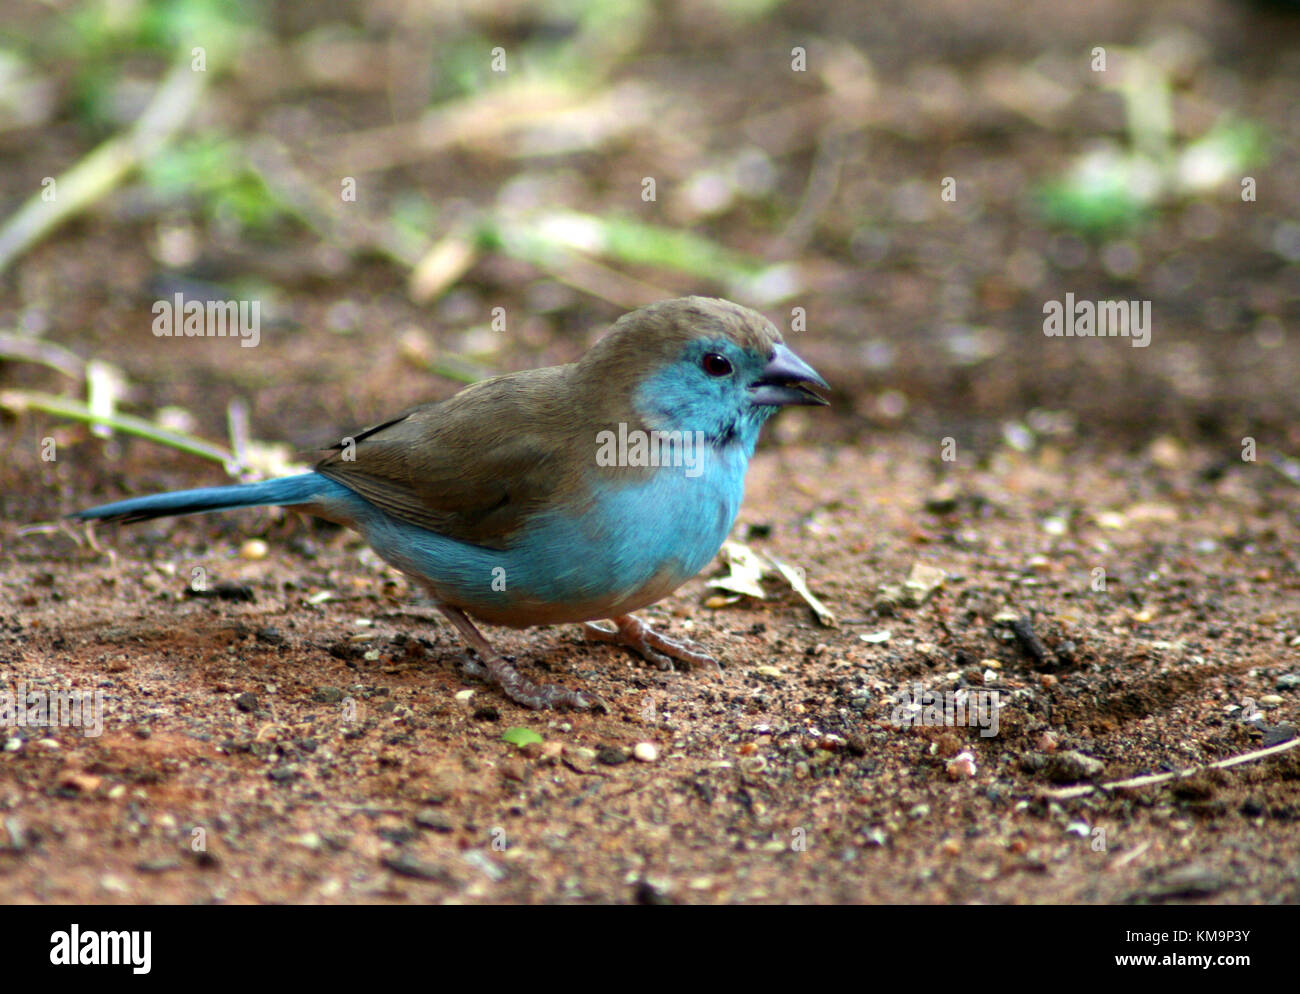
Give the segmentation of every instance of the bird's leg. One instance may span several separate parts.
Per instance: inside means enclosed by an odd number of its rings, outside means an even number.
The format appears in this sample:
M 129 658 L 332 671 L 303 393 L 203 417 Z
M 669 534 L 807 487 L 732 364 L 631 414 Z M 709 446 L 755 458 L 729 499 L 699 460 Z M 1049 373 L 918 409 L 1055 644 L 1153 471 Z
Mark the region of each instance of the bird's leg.
M 708 666 L 720 670 L 720 666 L 704 647 L 688 639 L 673 639 L 658 633 L 646 623 L 630 614 L 611 619 L 617 627 L 612 631 L 589 622 L 584 624 L 584 629 L 588 637 L 598 641 L 608 642 L 629 647 L 662 670 L 673 669 L 671 659 L 676 659 L 693 667 Z
M 597 697 L 555 685 L 537 684 L 519 672 L 503 657 L 495 651 L 465 613 L 459 609 L 445 604 L 438 604 L 439 609 L 453 624 L 465 640 L 482 658 L 487 679 L 498 686 L 511 699 L 529 708 L 536 709 L 568 707 L 579 710 L 588 710 L 602 703 Z

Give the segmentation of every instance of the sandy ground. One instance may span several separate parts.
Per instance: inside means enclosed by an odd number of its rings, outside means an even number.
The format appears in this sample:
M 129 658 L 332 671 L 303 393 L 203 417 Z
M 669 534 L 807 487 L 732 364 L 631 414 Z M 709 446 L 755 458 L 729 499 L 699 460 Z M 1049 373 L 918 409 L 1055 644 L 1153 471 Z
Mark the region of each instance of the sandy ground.
M 74 728 L 11 728 L 0 759 L 0 899 L 7 901 L 355 902 L 606 901 L 683 902 L 1274 902 L 1300 899 L 1300 751 L 1150 786 L 1054 799 L 1053 790 L 1208 764 L 1290 739 L 1300 710 L 1296 553 L 1300 490 L 1269 468 L 1163 443 L 1133 463 L 1045 445 L 1030 454 L 1003 447 L 982 467 L 932 458 L 922 445 L 890 439 L 858 447 L 792 447 L 759 453 L 736 536 L 755 550 L 799 566 L 840 623 L 826 628 L 778 578 L 763 581 L 770 597 L 704 607 L 720 594 L 698 578 L 646 616 L 717 650 L 724 673 L 659 673 L 620 650 L 585 643 L 576 628 L 490 633 L 534 677 L 593 688 L 612 705 L 608 715 L 529 713 L 461 672 L 462 650 L 451 631 L 350 534 L 255 512 L 97 532 L 5 533 L 3 675 L 31 689 L 103 691 L 105 720 L 98 738 Z M 897 693 L 997 690 L 997 727 L 904 727 L 899 727 Z M 918 563 L 946 571 L 942 585 L 916 607 L 899 587 Z M 544 743 L 520 747 L 501 740 L 506 728 L 535 729 Z M 220 596 L 186 596 L 195 566 Z M 242 533 L 269 532 L 266 558 L 255 548 L 243 547 Z M 1036 638 L 1015 636 L 1011 619 L 1029 619 Z M 631 758 L 641 743 L 654 745 L 653 761 Z

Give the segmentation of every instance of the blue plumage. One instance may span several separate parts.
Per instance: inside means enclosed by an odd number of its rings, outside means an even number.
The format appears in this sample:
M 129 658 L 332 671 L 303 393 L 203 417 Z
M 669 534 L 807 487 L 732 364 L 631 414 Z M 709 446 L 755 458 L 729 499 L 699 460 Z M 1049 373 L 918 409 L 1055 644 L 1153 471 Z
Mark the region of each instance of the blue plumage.
M 76 518 L 124 521 L 262 505 L 292 506 L 356 529 L 379 555 L 423 587 L 483 659 L 487 675 L 517 701 L 532 707 L 593 705 L 590 695 L 529 681 L 492 650 L 469 617 L 510 627 L 614 619 L 614 631 L 588 624 L 590 636 L 628 645 L 663 666 L 669 656 L 692 663 L 713 662 L 699 646 L 658 635 L 630 614 L 662 598 L 706 566 L 730 531 L 742 500 L 745 473 L 762 425 L 780 405 L 825 403 L 804 385 L 825 382 L 785 346 L 775 328 L 758 314 L 725 301 L 683 297 L 628 314 L 579 363 L 499 377 L 347 439 L 312 472 L 251 485 L 215 487 L 132 499 L 80 512 Z

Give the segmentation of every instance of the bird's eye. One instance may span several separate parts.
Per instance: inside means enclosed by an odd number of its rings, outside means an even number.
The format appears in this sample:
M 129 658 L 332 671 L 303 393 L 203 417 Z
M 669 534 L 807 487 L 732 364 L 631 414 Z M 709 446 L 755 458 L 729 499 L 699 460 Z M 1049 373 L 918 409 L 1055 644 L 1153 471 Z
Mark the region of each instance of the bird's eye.
M 732 365 L 728 359 L 718 353 L 709 353 L 702 358 L 702 367 L 707 374 L 716 377 L 728 376 L 732 371 Z

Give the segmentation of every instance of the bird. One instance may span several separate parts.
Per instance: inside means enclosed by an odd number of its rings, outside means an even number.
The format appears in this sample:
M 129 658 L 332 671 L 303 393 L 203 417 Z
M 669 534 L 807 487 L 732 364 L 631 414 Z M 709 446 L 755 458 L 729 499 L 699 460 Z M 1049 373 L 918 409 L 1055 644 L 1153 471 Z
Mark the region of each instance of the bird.
M 440 402 L 423 404 L 332 444 L 311 471 L 259 482 L 169 492 L 118 501 L 70 514 L 81 521 L 138 522 L 163 517 L 259 506 L 289 507 L 354 529 L 380 557 L 423 589 L 481 660 L 467 666 L 518 704 L 534 709 L 603 709 L 605 703 L 593 692 L 533 681 L 493 648 L 474 622 L 517 628 L 582 623 L 589 638 L 625 646 L 665 670 L 676 660 L 691 667 L 718 666 L 703 645 L 661 634 L 632 613 L 664 598 L 707 566 L 730 532 L 741 504 L 746 471 L 764 423 L 783 406 L 828 404 L 813 387 L 829 391 L 828 382 L 786 345 L 779 330 L 762 314 L 725 299 L 690 296 L 653 303 L 624 315 L 575 362 L 505 374 L 472 384 Z

